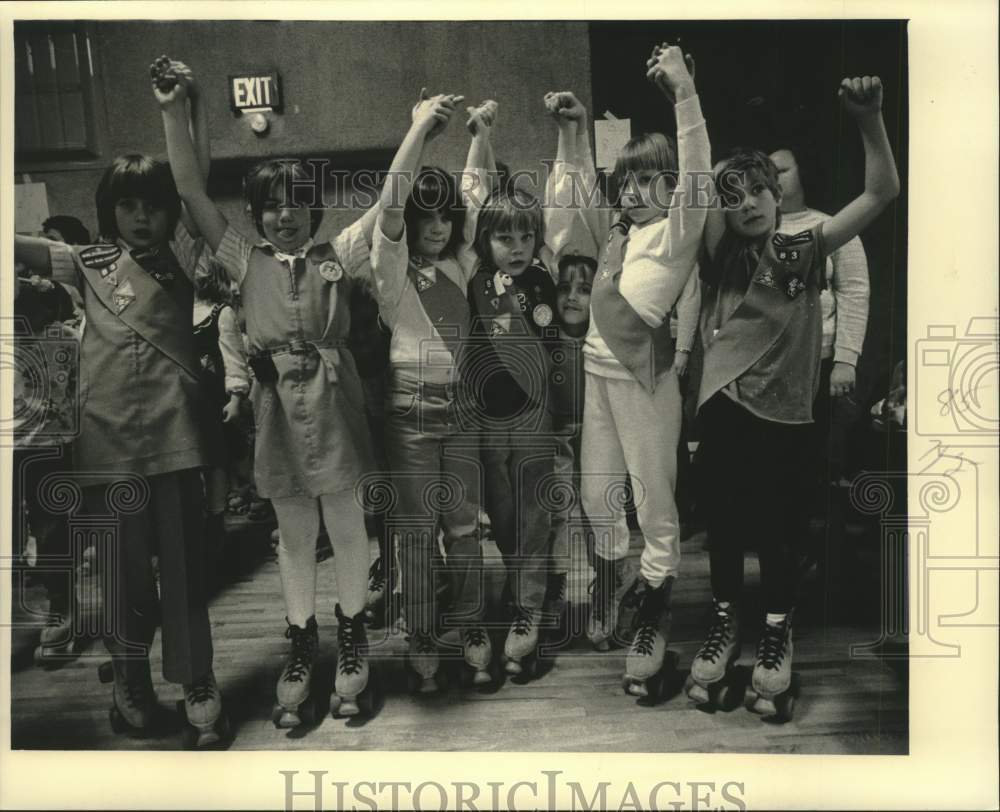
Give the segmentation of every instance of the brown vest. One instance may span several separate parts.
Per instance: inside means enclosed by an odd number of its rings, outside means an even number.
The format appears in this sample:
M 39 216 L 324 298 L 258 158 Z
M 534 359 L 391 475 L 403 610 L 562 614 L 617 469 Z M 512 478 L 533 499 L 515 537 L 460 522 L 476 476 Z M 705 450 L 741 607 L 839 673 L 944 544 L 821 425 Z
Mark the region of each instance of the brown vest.
M 591 313 L 600 335 L 614 356 L 648 392 L 653 393 L 659 375 L 671 366 L 674 355 L 674 341 L 670 334 L 669 319 L 665 319 L 660 327 L 652 328 L 640 317 L 620 292 L 619 287 L 627 241 L 627 224 L 620 221 L 612 228 L 601 266 L 594 283 L 591 298 Z
M 818 384 L 822 335 L 822 316 L 819 293 L 824 281 L 825 252 L 822 241 L 822 226 L 792 236 L 776 233 L 768 240 L 745 294 L 730 317 L 717 325 L 714 315 L 720 312 L 720 298 L 727 283 L 724 278 L 711 294 L 703 296 L 701 337 L 704 348 L 704 363 L 698 401 L 698 408 L 714 395 L 734 382 L 739 402 L 759 416 L 779 422 L 802 423 L 812 421 L 812 404 Z

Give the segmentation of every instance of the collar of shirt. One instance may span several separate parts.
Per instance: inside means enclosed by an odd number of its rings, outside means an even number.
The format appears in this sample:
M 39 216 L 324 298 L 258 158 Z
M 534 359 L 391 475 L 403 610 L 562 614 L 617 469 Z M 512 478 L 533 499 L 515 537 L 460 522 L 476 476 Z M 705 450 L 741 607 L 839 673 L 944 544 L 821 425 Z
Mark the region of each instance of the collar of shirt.
M 306 242 L 292 253 L 286 253 L 279 250 L 272 244 L 266 241 L 258 242 L 257 246 L 273 255 L 277 259 L 293 268 L 295 259 L 305 258 L 309 250 L 313 247 L 314 243 L 313 238 L 309 238 Z

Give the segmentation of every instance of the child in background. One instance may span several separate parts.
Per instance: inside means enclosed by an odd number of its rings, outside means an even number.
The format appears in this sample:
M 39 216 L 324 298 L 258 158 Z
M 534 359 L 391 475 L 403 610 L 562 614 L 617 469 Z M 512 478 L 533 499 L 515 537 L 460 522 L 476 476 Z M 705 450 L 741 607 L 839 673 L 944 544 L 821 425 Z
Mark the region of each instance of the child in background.
M 777 233 L 781 197 L 777 168 L 765 153 L 738 149 L 720 168 L 717 185 L 726 210 L 714 209 L 704 234 L 708 261 L 702 268 L 701 339 L 705 352 L 698 404 L 702 424 L 701 455 L 704 466 L 713 602 L 712 620 L 706 641 L 693 660 L 688 694 L 697 702 L 710 702 L 740 650 L 740 621 L 737 610 L 743 579 L 744 546 L 747 538 L 758 545 L 765 617 L 747 698 L 748 708 L 768 716 L 789 717 L 791 707 L 782 703 L 792 679 L 792 618 L 798 574 L 799 549 L 806 536 L 813 402 L 818 388 L 822 335 L 820 292 L 825 284 L 825 258 L 865 229 L 898 194 L 899 182 L 881 115 L 882 87 L 877 76 L 842 80 L 840 94 L 847 111 L 857 120 L 865 148 L 865 188 L 861 195 L 828 220 L 793 236 Z
M 225 545 L 225 513 L 229 484 L 229 465 L 246 454 L 246 442 L 238 427 L 241 405 L 249 392 L 250 384 L 245 351 L 232 301 L 231 289 L 228 277 L 218 261 L 207 259 L 194 281 L 195 291 L 193 319 L 196 350 L 200 359 L 210 466 L 204 473 L 206 500 L 206 560 L 212 573 L 221 568 Z
M 480 587 L 482 567 L 480 514 L 482 477 L 475 435 L 467 434 L 465 383 L 457 369 L 470 319 L 466 290 L 477 260 L 471 246 L 475 232 L 475 192 L 485 181 L 488 137 L 496 106 L 489 101 L 477 109 L 471 109 L 474 134 L 468 157 L 470 207 L 467 211 L 453 177 L 439 168 L 417 171 L 423 156 L 415 144 L 384 193 L 382 211 L 373 241 L 372 262 L 382 317 L 392 329 L 390 360 L 392 369 L 387 422 L 387 438 L 398 514 L 410 516 L 414 526 L 401 535 L 399 547 L 404 611 L 410 636 L 408 662 L 422 692 L 435 691 L 442 634 L 458 626 L 463 655 L 477 685 L 490 683 L 491 642 L 482 624 L 485 601 Z M 442 618 L 437 586 L 438 525 L 442 528 L 446 573 L 452 603 Z M 428 505 L 428 494 L 441 494 L 440 506 Z M 386 196 L 392 193 L 407 201 L 402 208 Z M 441 96 L 455 103 L 462 97 Z
M 612 228 L 610 207 L 592 205 L 583 211 L 590 224 L 593 246 L 601 257 L 591 299 L 592 316 L 584 350 L 586 385 L 582 446 L 582 505 L 592 524 L 609 513 L 607 495 L 630 475 L 644 543 L 634 597 L 637 607 L 634 635 L 626 660 L 625 687 L 633 695 L 646 696 L 662 669 L 669 634 L 671 589 L 678 572 L 680 553 L 678 518 L 674 497 L 677 449 L 682 411 L 668 316 L 691 285 L 706 213 L 694 198 L 693 174 L 710 170 L 709 141 L 693 79 L 682 51 L 674 46 L 654 49 L 647 74 L 673 103 L 677 121 L 678 147 L 661 134 L 635 137 L 626 144 L 613 172 L 621 194 L 622 215 Z M 596 574 L 588 635 L 597 649 L 606 649 L 617 625 L 617 608 L 624 586 L 624 566 L 630 542 L 624 510 L 612 510 L 608 531 L 596 533 Z M 596 174 L 587 139 L 579 139 L 564 165 L 556 164 L 558 187 L 583 182 L 592 188 Z M 555 103 L 565 121 L 585 121 L 585 109 L 571 93 L 562 93 Z
M 76 469 L 88 473 L 83 488 L 85 505 L 92 515 L 117 514 L 118 530 L 113 551 L 102 551 L 101 559 L 115 564 L 102 568 L 106 639 L 114 680 L 112 719 L 114 730 L 147 733 L 157 728 L 163 716 L 153 689 L 148 654 L 156 629 L 156 618 L 161 617 L 164 679 L 183 684 L 186 718 L 199 734 L 185 743 L 206 747 L 228 736 L 212 665 L 213 652 L 207 605 L 203 552 L 204 500 L 200 469 L 207 463 L 200 408 L 199 367 L 191 326 L 194 274 L 200 247 L 181 220 L 182 209 L 170 166 L 136 154 L 117 158 L 104 174 L 95 194 L 100 234 L 110 242 L 87 247 L 72 247 L 46 240 L 16 237 L 15 254 L 20 261 L 80 288 L 88 321 L 81 343 L 81 393 L 80 432 L 73 451 Z M 200 154 L 192 159 L 192 184 L 203 185 L 208 158 L 201 99 L 189 70 L 175 61 L 176 84 L 191 101 L 191 120 Z M 153 581 L 152 558 L 159 557 L 160 596 Z M 147 496 L 137 510 L 139 496 Z
M 584 399 L 583 344 L 589 327 L 591 291 L 597 268 L 596 260 L 591 257 L 567 253 L 558 260 L 559 278 L 556 287 L 556 311 L 559 334 L 552 347 L 552 404 L 554 437 L 558 443 L 553 472 L 564 485 L 560 510 L 553 511 L 552 526 L 552 562 L 545 598 L 546 612 L 559 618 L 565 610 L 568 574 L 572 560 L 572 539 L 579 534 L 573 531 L 582 527 L 588 565 L 593 565 L 593 534 L 586 516 L 582 511 L 580 493 L 580 449 Z M 571 522 L 574 507 L 580 508 L 581 524 L 575 526 Z

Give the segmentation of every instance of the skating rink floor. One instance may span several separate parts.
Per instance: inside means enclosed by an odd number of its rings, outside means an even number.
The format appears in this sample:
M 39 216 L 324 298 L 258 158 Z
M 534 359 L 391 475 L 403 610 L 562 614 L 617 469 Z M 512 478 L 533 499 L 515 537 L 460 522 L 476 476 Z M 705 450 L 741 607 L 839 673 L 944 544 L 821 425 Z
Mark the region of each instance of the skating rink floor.
M 278 570 L 263 529 L 232 528 L 240 537 L 240 561 L 211 603 L 216 673 L 235 732 L 232 749 L 681 752 L 902 754 L 908 751 L 907 667 L 902 648 L 889 647 L 896 657 L 851 657 L 851 648 L 880 640 L 879 550 L 866 532 L 850 539 L 856 562 L 839 576 L 822 567 L 807 576 L 794 630 L 794 664 L 802 686 L 792 722 L 769 724 L 740 706 L 730 711 L 705 712 L 692 706 L 681 689 L 693 656 L 703 638 L 710 590 L 703 533 L 683 541 L 683 577 L 675 584 L 670 649 L 678 654 L 679 670 L 661 701 L 643 706 L 621 691 L 624 650 L 594 653 L 583 635 L 588 571 L 581 553 L 570 578 L 570 625 L 576 624 L 577 637 L 542 659 L 540 677 L 524 685 L 506 681 L 481 694 L 453 679 L 440 693 L 430 696 L 409 694 L 403 659 L 406 644 L 403 632 L 371 632 L 383 696 L 372 718 L 347 721 L 323 713 L 314 725 L 292 731 L 277 730 L 271 721 L 275 684 L 288 648 Z M 100 642 L 91 643 L 78 658 L 51 669 L 34 665 L 33 652 L 46 602 L 37 585 L 21 588 L 15 571 L 11 690 L 11 746 L 15 749 L 171 750 L 180 747 L 175 731 L 158 738 L 134 739 L 113 734 L 108 719 L 111 687 L 98 682 L 97 666 L 107 658 Z M 335 662 L 334 559 L 319 564 L 319 618 L 322 653 L 316 679 L 321 708 L 327 709 Z M 748 554 L 744 616 L 755 620 L 744 639 L 741 665 L 752 665 L 759 613 L 755 556 Z M 162 682 L 157 638 L 152 655 L 154 680 L 161 701 L 172 708 L 181 695 L 180 687 Z M 494 652 L 502 650 L 503 630 L 494 635 Z M 487 541 L 484 549 L 498 561 L 495 547 Z M 641 540 L 634 537 L 631 555 L 637 556 Z M 456 662 L 444 668 L 449 676 L 460 668 Z

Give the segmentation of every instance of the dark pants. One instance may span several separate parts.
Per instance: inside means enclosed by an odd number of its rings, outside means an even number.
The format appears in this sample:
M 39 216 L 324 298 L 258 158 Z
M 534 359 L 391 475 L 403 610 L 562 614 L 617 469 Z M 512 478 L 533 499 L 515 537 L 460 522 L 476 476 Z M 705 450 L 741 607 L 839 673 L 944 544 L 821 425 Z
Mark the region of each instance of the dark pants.
M 552 435 L 552 416 L 542 408 L 532 405 L 518 425 L 499 426 L 483 436 L 481 454 L 485 477 L 485 501 L 497 545 L 507 570 L 508 591 L 518 607 L 525 611 L 541 610 L 544 599 L 551 549 L 552 499 L 545 494 L 546 488 L 556 486 L 557 478 L 554 474 L 557 444 Z
M 100 551 L 106 647 L 113 656 L 144 655 L 152 643 L 158 621 L 162 628 L 163 678 L 172 683 L 191 683 L 211 669 L 213 654 L 207 604 L 203 547 L 203 492 L 199 468 L 147 477 L 149 493 L 136 498 L 133 483 L 100 485 L 85 488 L 84 497 L 90 517 L 111 517 L 115 532 L 105 535 Z M 159 597 L 151 560 L 156 554 L 159 561 Z
M 74 558 L 70 546 L 69 530 L 66 513 L 56 510 L 58 483 L 72 477 L 72 462 L 70 446 L 55 446 L 15 450 L 13 464 L 13 504 L 12 527 L 16 554 L 23 554 L 29 530 L 36 540 L 37 561 L 35 578 L 45 588 L 50 604 L 50 611 L 64 614 L 69 610 L 71 592 L 74 585 Z
M 806 503 L 814 447 L 811 443 L 813 424 L 785 424 L 762 420 L 719 392 L 701 408 L 701 478 L 709 545 L 713 596 L 720 601 L 738 601 L 742 592 L 744 551 L 747 547 L 758 550 L 764 606 L 767 612 L 788 612 L 795 604 L 798 564 L 808 531 Z
M 392 483 L 396 501 L 387 518 L 389 532 L 398 534 L 404 606 L 409 629 L 429 633 L 434 631 L 438 612 L 436 597 L 441 565 L 438 550 L 438 527 L 443 530 L 446 573 L 451 597 L 451 606 L 442 626 L 461 626 L 481 620 L 486 606 L 480 538 L 481 473 L 476 438 L 462 434 L 457 413 L 459 403 L 450 387 L 421 384 L 414 379 L 396 376 L 392 383 L 386 427 L 387 449 L 392 468 Z

